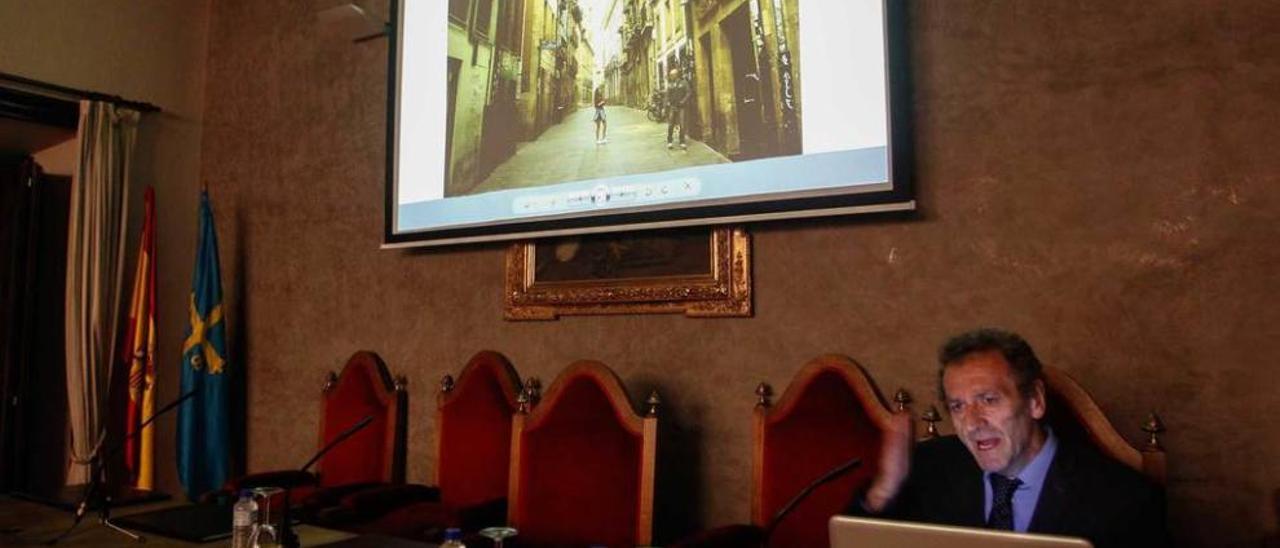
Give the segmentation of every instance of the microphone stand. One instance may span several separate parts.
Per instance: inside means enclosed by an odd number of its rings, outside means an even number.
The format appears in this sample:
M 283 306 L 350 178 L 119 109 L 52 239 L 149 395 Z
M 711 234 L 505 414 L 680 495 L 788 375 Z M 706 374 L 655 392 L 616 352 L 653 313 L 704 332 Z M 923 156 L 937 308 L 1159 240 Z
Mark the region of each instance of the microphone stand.
M 775 514 L 765 529 L 763 535 L 764 545 L 768 546 L 768 540 L 776 528 L 781 522 L 798 504 L 809 496 L 819 487 L 843 475 L 853 469 L 861 465 L 861 458 L 854 458 L 828 471 L 802 489 Z
M 299 548 L 301 542 L 292 528 L 290 513 L 291 509 L 291 486 L 285 486 L 283 494 L 284 498 L 281 513 L 281 523 L 279 531 L 279 544 L 285 548 Z M 367 415 L 359 421 L 336 436 L 298 470 L 305 473 L 314 464 L 327 453 L 356 433 L 369 425 L 374 419 L 373 415 Z
M 109 494 L 98 495 L 107 488 L 106 466 L 127 444 L 160 416 L 172 410 L 194 396 L 197 391 L 191 390 L 154 413 L 133 432 L 127 435 L 114 446 L 104 459 L 101 454 L 102 442 L 105 438 L 106 432 L 104 427 L 98 443 L 89 458 L 90 478 L 85 488 L 85 492 L 76 509 L 73 523 L 61 534 L 45 543 L 49 545 L 55 545 L 71 534 L 83 520 L 89 509 L 95 503 L 94 498 L 100 498 L 96 503 L 98 507 L 99 523 L 138 542 L 146 542 L 142 536 L 127 530 L 111 521 L 110 509 L 112 498 Z

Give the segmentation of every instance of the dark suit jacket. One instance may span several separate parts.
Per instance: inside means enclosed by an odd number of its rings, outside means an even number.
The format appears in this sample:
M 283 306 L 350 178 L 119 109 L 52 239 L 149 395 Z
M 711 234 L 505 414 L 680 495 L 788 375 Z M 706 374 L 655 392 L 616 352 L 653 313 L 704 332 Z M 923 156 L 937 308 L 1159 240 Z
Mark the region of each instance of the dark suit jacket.
M 1082 537 L 1091 541 L 1096 548 L 1164 547 L 1168 545 L 1163 492 L 1135 471 L 1099 454 L 1094 450 L 1059 438 L 1057 451 L 1048 471 L 1028 532 Z M 983 473 L 968 450 L 954 435 L 919 443 L 914 453 L 911 474 L 897 496 L 879 517 L 940 524 L 982 528 L 985 524 Z M 868 516 L 861 506 L 862 496 L 857 498 L 849 513 Z

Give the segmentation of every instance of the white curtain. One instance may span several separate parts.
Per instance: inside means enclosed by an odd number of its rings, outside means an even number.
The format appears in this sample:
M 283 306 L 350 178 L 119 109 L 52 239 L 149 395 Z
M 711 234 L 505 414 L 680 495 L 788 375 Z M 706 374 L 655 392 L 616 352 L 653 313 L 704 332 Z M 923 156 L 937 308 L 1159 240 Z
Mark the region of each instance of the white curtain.
M 115 341 L 120 315 L 128 209 L 127 194 L 139 113 L 104 102 L 81 101 L 78 133 L 80 152 L 72 183 L 69 224 L 65 314 L 66 376 L 68 392 L 71 460 L 67 476 L 67 484 L 85 483 L 89 478 L 88 459 L 104 438 Z

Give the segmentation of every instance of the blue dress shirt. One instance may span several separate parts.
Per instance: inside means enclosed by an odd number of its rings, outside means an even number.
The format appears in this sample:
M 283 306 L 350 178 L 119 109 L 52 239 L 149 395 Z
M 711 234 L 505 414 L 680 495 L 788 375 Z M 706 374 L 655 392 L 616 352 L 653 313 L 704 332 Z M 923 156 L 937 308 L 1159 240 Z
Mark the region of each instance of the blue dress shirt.
M 1046 440 L 1038 455 L 1015 477 L 1023 482 L 1014 493 L 1012 501 L 1014 531 L 1026 532 L 1033 516 L 1046 476 L 1057 449 L 1057 440 L 1051 429 L 1046 426 Z M 985 499 L 983 517 L 984 521 L 990 514 L 993 502 L 993 492 L 989 477 L 992 473 L 985 473 L 983 479 Z

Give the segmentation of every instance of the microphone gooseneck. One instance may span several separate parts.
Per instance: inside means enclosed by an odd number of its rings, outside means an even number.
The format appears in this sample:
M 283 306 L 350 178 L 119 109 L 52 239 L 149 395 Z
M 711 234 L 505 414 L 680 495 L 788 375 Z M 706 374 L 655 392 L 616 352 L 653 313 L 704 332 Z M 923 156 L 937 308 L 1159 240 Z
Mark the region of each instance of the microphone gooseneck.
M 291 488 L 286 486 L 283 496 L 283 502 L 281 510 L 281 522 L 279 530 L 279 544 L 287 548 L 297 548 L 300 544 L 298 538 L 292 529 L 291 516 Z M 368 426 L 374 419 L 374 415 L 367 415 L 360 420 L 336 436 L 299 469 L 300 472 L 305 472 L 328 452 L 362 429 Z
M 774 515 L 764 531 L 764 538 L 766 546 L 770 536 L 783 519 L 802 501 L 812 494 L 817 488 L 847 473 L 851 470 L 861 465 L 861 458 L 854 458 L 831 469 L 803 488 Z
M 107 432 L 104 428 L 94 449 L 87 462 L 90 468 L 90 473 L 85 492 L 75 510 L 73 523 L 62 533 L 44 544 L 53 545 L 64 539 L 81 523 L 88 512 L 90 504 L 99 491 L 106 488 L 104 460 L 108 462 L 121 452 L 129 441 L 140 435 L 142 431 L 159 417 L 178 407 L 196 394 L 196 390 L 192 389 L 152 414 L 133 431 L 122 438 L 103 457 L 102 446 Z M 99 509 L 102 514 L 101 519 L 109 525 L 119 530 L 119 528 L 107 522 L 109 509 L 109 497 L 99 502 Z
M 321 458 L 327 453 L 360 430 L 369 425 L 374 419 L 374 415 L 367 415 L 359 421 L 336 436 L 308 461 L 300 469 L 300 471 L 306 471 Z

